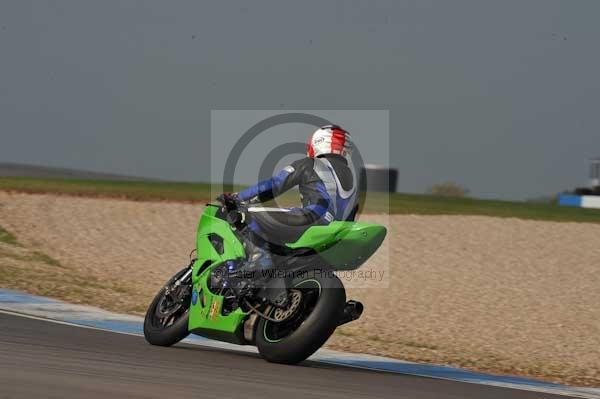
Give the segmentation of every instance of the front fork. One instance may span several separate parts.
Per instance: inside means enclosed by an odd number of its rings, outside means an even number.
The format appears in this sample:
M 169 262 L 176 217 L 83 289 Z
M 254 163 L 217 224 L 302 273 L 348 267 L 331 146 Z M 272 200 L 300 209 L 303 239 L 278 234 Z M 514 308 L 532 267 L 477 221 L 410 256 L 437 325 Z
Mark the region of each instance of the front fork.
M 172 283 L 166 286 L 165 289 L 165 295 L 169 295 L 172 291 L 176 292 L 177 288 L 191 277 L 193 270 L 193 265 L 195 261 L 195 259 L 194 258 L 189 265 L 187 270 L 178 278 Z M 191 279 L 190 282 L 191 284 Z
M 191 277 L 192 271 L 193 271 L 193 267 L 194 266 L 190 265 L 187 271 L 178 279 L 177 279 L 173 285 L 174 287 L 178 287 L 180 285 L 190 277 Z

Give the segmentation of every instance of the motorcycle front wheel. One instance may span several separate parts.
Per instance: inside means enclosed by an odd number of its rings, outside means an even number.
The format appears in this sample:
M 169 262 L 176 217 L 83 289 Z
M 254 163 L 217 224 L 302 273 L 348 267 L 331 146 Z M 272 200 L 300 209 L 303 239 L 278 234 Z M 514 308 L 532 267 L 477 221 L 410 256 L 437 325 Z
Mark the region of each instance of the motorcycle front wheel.
M 287 308 L 281 309 L 272 308 L 267 315 L 271 320 L 263 318 L 258 322 L 256 333 L 256 344 L 262 357 L 269 362 L 288 364 L 296 364 L 306 359 L 320 348 L 334 332 L 342 315 L 346 299 L 345 290 L 341 281 L 332 272 L 323 270 L 315 270 L 302 273 L 293 279 L 291 283 L 289 304 Z
M 180 271 L 167 282 L 155 297 L 147 310 L 144 322 L 144 336 L 147 342 L 153 345 L 164 346 L 171 346 L 185 338 L 189 334 L 188 330 L 189 310 L 191 299 L 191 292 L 192 288 L 190 268 L 186 267 Z M 181 281 L 180 280 L 187 274 L 189 276 Z

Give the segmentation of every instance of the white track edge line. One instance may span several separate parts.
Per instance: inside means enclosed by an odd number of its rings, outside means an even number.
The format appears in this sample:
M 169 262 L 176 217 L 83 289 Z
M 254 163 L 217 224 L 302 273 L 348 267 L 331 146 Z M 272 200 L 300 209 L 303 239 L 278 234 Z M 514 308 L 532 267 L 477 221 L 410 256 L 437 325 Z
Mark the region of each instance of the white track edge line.
M 82 328 L 100 331 L 109 332 L 117 334 L 121 334 L 140 337 L 140 334 L 131 333 L 127 332 L 119 331 L 81 324 L 74 323 L 66 321 L 59 320 L 32 315 L 15 311 L 8 310 L 4 309 L 0 309 L 0 313 L 36 320 L 49 322 L 51 323 L 69 326 Z

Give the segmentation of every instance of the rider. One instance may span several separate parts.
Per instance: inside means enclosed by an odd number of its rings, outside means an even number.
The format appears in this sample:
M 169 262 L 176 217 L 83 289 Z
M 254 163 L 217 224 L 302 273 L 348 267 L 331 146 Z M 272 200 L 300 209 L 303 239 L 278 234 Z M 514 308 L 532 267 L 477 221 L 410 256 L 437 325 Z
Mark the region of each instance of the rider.
M 350 134 L 337 125 L 326 125 L 317 129 L 309 139 L 307 145 L 307 157 L 295 161 L 271 178 L 260 182 L 238 193 L 220 195 L 220 199 L 230 201 L 245 203 L 249 205 L 246 216 L 247 225 L 253 236 L 252 243 L 258 243 L 250 254 L 245 264 L 235 268 L 236 270 L 252 268 L 256 265 L 264 267 L 272 266 L 272 260 L 268 253 L 270 246 L 294 242 L 309 228 L 316 225 L 326 225 L 335 220 L 342 221 L 353 221 L 358 211 L 358 197 L 357 180 L 351 159 L 351 155 L 353 147 Z M 268 208 L 251 206 L 272 199 L 298 185 L 302 204 L 302 208 Z

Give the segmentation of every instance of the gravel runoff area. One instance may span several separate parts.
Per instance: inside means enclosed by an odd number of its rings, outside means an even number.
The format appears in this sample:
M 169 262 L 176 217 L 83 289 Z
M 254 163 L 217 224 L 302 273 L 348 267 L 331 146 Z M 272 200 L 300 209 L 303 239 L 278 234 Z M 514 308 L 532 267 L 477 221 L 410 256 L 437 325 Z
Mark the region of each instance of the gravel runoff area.
M 529 376 L 576 385 L 600 386 L 600 224 L 544 222 L 474 216 L 363 215 L 362 220 L 386 224 L 389 230 L 384 246 L 361 270 L 365 273 L 341 276 L 349 287 L 347 296 L 365 303 L 365 313 L 360 320 L 340 328 L 327 344 L 330 348 L 389 356 L 405 360 L 453 365 L 481 371 Z M 0 192 L 0 226 L 16 236 L 18 243 L 0 243 L 0 286 L 66 299 L 71 302 L 97 305 L 111 310 L 141 314 L 163 282 L 188 261 L 188 254 L 194 246 L 196 226 L 203 207 L 191 204 L 139 202 L 120 200 Z

